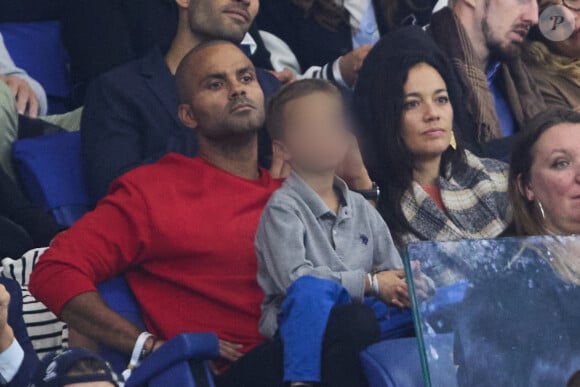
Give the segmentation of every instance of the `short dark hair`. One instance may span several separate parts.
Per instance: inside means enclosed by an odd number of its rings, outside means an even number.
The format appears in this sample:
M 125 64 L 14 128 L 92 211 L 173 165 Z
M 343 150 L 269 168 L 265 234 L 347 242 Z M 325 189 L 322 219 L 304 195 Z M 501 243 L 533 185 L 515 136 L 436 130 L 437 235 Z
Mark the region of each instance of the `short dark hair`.
M 175 78 L 178 100 L 180 104 L 187 104 L 191 102 L 191 84 L 192 78 L 191 73 L 196 63 L 199 54 L 209 48 L 221 45 L 228 45 L 238 47 L 230 41 L 220 40 L 209 40 L 198 45 L 188 52 L 181 61 L 176 71 Z
M 278 94 L 273 97 L 269 102 L 266 117 L 266 126 L 269 134 L 272 140 L 279 140 L 283 135 L 285 123 L 284 117 L 286 105 L 290 102 L 310 95 L 316 93 L 323 93 L 335 96 L 341 98 L 341 94 L 339 90 L 335 85 L 328 81 L 319 79 L 304 79 L 289 84 L 283 87 Z
M 520 133 L 514 145 L 510 166 L 508 190 L 511 204 L 513 209 L 515 230 L 518 235 L 543 235 L 545 232 L 542 225 L 541 216 L 535 208 L 533 203 L 529 202 L 520 188 L 520 181 L 522 186 L 528 185 L 530 181 L 531 168 L 533 164 L 535 146 L 540 137 L 549 129 L 558 125 L 566 123 L 580 124 L 580 113 L 570 110 L 559 108 L 551 108 L 540 113 L 531 119 L 527 124 L 525 130 Z

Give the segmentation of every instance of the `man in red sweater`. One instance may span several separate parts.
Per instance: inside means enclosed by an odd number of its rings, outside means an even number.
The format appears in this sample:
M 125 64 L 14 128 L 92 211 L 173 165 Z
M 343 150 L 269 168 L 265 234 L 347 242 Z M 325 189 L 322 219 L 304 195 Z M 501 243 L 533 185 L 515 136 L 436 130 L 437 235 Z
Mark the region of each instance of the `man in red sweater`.
M 196 131 L 200 145 L 199 157 L 191 158 L 170 154 L 157 163 L 131 171 L 116 181 L 107 196 L 96 209 L 55 240 L 32 274 L 30 288 L 35 295 L 72 327 L 98 341 L 130 354 L 141 332 L 107 307 L 96 292 L 95 285 L 123 273 L 142 308 L 148 329 L 161 339 L 168 339 L 180 333 L 192 331 L 214 331 L 222 339 L 232 343 L 231 352 L 246 352 L 261 341 L 257 326 L 263 294 L 256 283 L 257 263 L 253 242 L 261 213 L 270 196 L 281 184 L 266 171 L 258 169 L 256 133 L 264 124 L 264 98 L 252 64 L 235 45 L 217 42 L 203 45 L 189 56 L 189 71 L 182 71 L 178 82 L 181 100 L 191 102 L 180 107 L 180 116 L 184 123 Z M 224 357 L 235 361 L 225 350 Z
M 183 123 L 197 133 L 200 155 L 193 159 L 171 153 L 155 164 L 137 168 L 118 179 L 96 209 L 55 240 L 51 247 L 43 256 L 31 276 L 30 291 L 74 329 L 96 341 L 130 354 L 143 335 L 140 330 L 106 306 L 96 290 L 96 284 L 123 274 L 141 306 L 148 330 L 155 336 L 146 339 L 141 353 L 148 354 L 162 345 L 163 341 L 183 332 L 214 331 L 220 339 L 220 354 L 224 361 L 237 362 L 228 373 L 232 382 L 217 383 L 221 385 L 243 386 L 241 374 L 255 386 L 274 386 L 282 384 L 282 360 L 280 348 L 259 346 L 251 356 L 242 356 L 263 341 L 258 332 L 260 306 L 264 296 L 257 283 L 257 259 L 254 247 L 254 238 L 262 211 L 271 195 L 282 183 L 257 166 L 257 132 L 264 124 L 264 98 L 251 62 L 238 47 L 229 42 L 215 41 L 197 46 L 185 57 L 176 75 L 180 105 L 179 116 Z M 253 371 L 270 373 L 270 377 L 254 382 Z M 363 167 L 360 187 L 372 185 Z M 280 171 L 280 164 L 274 161 L 274 169 Z

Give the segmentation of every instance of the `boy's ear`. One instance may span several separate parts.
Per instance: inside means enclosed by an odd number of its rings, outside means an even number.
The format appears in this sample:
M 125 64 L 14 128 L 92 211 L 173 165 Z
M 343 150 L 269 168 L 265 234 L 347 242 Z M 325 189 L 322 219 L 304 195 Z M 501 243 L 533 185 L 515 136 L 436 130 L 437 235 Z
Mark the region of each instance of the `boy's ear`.
M 273 156 L 281 160 L 288 162 L 290 161 L 291 157 L 284 144 L 278 140 L 273 140 L 272 144 Z
M 190 105 L 186 104 L 181 104 L 178 108 L 178 115 L 183 124 L 187 127 L 195 130 L 198 126 L 198 122 L 192 110 Z

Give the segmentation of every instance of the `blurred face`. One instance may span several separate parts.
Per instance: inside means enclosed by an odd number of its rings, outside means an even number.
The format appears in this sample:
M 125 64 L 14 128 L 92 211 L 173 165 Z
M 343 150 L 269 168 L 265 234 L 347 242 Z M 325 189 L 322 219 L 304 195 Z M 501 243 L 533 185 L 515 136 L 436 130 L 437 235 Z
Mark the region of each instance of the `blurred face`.
M 566 40 L 558 42 L 551 41 L 546 39 L 545 41 L 550 48 L 560 54 L 569 58 L 580 58 L 580 0 L 567 0 L 566 3 L 572 8 L 563 7 L 563 11 L 569 14 L 570 18 L 575 21 L 575 29 L 573 34 Z M 541 8 L 543 9 L 551 5 L 561 5 L 564 3 L 560 0 L 547 0 L 541 2 Z
M 256 133 L 264 124 L 265 115 L 263 92 L 257 80 L 254 66 L 243 52 L 232 44 L 220 44 L 206 49 L 199 56 L 200 60 L 192 67 L 191 80 L 191 100 L 190 105 L 180 105 L 180 116 L 185 124 L 195 130 L 202 136 L 212 139 L 221 139 L 240 135 Z
M 297 170 L 318 173 L 331 172 L 339 167 L 346 156 L 349 145 L 350 134 L 348 130 L 341 96 L 318 92 L 289 102 L 284 109 L 284 122 L 283 139 L 275 142 L 274 146 L 279 148 L 284 158 Z
M 540 137 L 535 146 L 533 163 L 531 169 L 529 185 L 524 188 L 528 201 L 540 202 L 544 210 L 546 226 L 553 234 L 573 234 L 580 233 L 580 124 L 565 123 L 550 128 Z
M 404 142 L 413 155 L 418 159 L 428 159 L 441 156 L 450 145 L 453 125 L 453 110 L 449 99 L 445 82 L 436 69 L 426 64 L 419 64 L 410 69 L 407 81 L 404 86 L 404 94 L 402 124 L 402 133 Z
M 493 54 L 502 58 L 510 58 L 518 56 L 521 52 L 521 47 L 531 27 L 538 23 L 538 10 L 537 0 L 484 0 L 477 3 L 478 10 L 477 11 L 481 16 L 481 27 L 483 36 L 488 50 Z
M 227 40 L 236 43 L 241 42 L 244 36 L 248 31 L 258 12 L 259 6 L 259 0 L 178 0 L 179 4 L 188 10 L 190 29 L 196 34 L 204 35 L 208 40 Z

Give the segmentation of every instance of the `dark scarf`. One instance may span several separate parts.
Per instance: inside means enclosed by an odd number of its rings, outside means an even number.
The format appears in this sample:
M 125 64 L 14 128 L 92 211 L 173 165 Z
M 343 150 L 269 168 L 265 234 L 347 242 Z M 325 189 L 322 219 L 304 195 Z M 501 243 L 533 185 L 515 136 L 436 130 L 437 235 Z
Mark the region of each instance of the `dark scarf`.
M 466 31 L 459 20 L 450 8 L 446 7 L 433 15 L 430 28 L 433 37 L 441 49 L 448 54 L 464 87 L 467 108 L 476 124 L 478 141 L 484 142 L 503 137 L 499 119 L 496 111 L 494 99 L 488 85 L 485 70 L 479 67 L 479 62 Z M 538 113 L 545 109 L 545 104 L 540 92 L 534 84 L 532 79 L 520 58 L 514 58 L 508 62 L 504 62 L 501 69 L 504 82 L 503 87 L 520 130 L 524 129 L 525 122 Z

